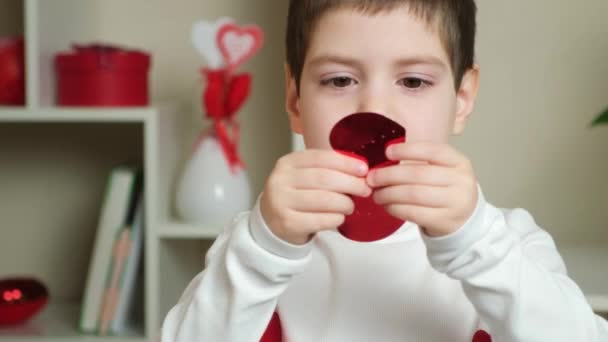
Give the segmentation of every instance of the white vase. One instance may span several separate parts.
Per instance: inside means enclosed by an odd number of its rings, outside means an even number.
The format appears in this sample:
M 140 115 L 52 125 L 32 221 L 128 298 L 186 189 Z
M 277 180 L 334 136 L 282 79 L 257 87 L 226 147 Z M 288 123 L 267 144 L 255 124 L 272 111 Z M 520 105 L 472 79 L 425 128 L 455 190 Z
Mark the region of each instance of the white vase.
M 177 185 L 176 200 L 176 210 L 181 219 L 189 223 L 215 227 L 220 230 L 233 219 L 236 214 L 249 209 L 252 205 L 251 190 L 249 179 L 246 171 L 242 166 L 238 166 L 233 170 L 224 154 L 221 146 L 215 136 L 210 134 L 206 136 L 198 143 L 186 164 Z

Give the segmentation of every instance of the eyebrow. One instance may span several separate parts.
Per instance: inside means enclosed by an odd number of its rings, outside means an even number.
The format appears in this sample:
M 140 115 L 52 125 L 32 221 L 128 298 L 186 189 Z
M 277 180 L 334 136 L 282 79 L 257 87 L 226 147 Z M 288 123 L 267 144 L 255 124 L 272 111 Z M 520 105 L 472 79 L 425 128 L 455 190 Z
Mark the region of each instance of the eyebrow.
M 445 69 L 449 67 L 439 58 L 431 55 L 416 55 L 400 59 L 396 61 L 395 65 L 399 67 L 405 67 L 415 65 L 429 65 Z M 356 59 L 351 57 L 334 54 L 324 54 L 312 58 L 309 63 L 312 66 L 323 64 L 339 64 L 351 66 L 359 68 L 362 66 L 362 63 Z
M 325 54 L 316 56 L 311 59 L 309 63 L 311 66 L 315 66 L 323 64 L 339 64 L 357 67 L 361 67 L 362 63 L 356 59 L 350 57 L 333 54 Z

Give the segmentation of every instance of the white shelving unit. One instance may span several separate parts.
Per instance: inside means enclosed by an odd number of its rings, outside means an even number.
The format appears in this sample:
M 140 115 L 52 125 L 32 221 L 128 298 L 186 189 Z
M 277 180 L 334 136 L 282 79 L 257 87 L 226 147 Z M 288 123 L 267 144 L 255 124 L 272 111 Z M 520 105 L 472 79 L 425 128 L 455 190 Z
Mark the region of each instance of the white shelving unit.
M 134 109 L 46 108 L 0 109 L 0 130 L 6 124 L 24 131 L 54 130 L 55 124 L 61 124 L 62 130 L 79 137 L 80 130 L 95 131 L 106 139 L 113 140 L 112 132 L 126 129 L 137 137 L 126 144 L 135 145 L 129 158 L 141 160 L 145 168 L 146 206 L 151 209 L 147 211 L 147 218 L 145 250 L 145 330 L 119 341 L 147 340 L 158 333 L 160 321 L 165 314 L 159 311 L 160 288 L 159 249 L 163 232 L 171 232 L 170 236 L 188 236 L 195 231 L 195 227 L 182 227 L 178 224 L 166 225 L 172 221 L 169 207 L 170 199 L 164 198 L 170 195 L 171 180 L 175 178 L 178 162 L 174 156 L 179 156 L 183 150 L 179 142 L 178 128 L 179 118 L 173 108 L 165 106 Z M 79 255 L 78 267 L 85 273 L 74 275 L 67 274 L 68 279 L 50 279 L 52 297 L 54 293 L 52 284 L 81 281 L 79 286 L 75 286 L 75 293 L 67 293 L 63 291 L 53 298 L 45 312 L 15 335 L 15 330 L 0 329 L 0 341 L 28 341 L 29 336 L 38 340 L 41 336 L 51 341 L 63 341 L 69 338 L 80 341 L 100 341 L 117 339 L 78 335 L 76 328 L 80 308 L 79 297 L 83 288 L 90 250 L 84 250 L 83 254 Z M 87 227 L 88 232 L 80 232 L 82 239 L 92 241 L 99 207 L 95 205 L 86 214 L 92 224 Z M 106 163 L 106 171 L 112 166 L 124 159 L 124 154 L 114 150 L 122 145 L 120 141 L 104 156 L 97 156 L 111 161 Z M 92 187 L 102 188 L 105 180 L 106 172 L 100 172 Z M 81 188 L 79 198 L 96 203 L 98 199 L 91 199 L 86 188 Z M 39 141 L 32 137 L 32 145 L 45 144 L 53 144 L 53 141 Z M 50 270 L 50 277 L 60 276 L 57 271 Z M 44 239 L 41 243 L 47 244 L 54 239 Z M 70 228 L 74 230 L 83 229 L 76 226 Z M 0 250 L 7 246 L 0 243 Z M 83 156 L 71 156 L 67 158 L 79 158 Z M 31 208 L 35 214 L 37 208 Z M 204 237 L 213 237 L 211 233 Z M 69 261 L 66 256 L 62 261 Z M 117 158 L 112 157 L 115 151 Z
M 0 0 L 0 35 L 24 34 L 26 40 L 27 100 L 24 107 L 0 107 L 0 187 L 4 189 L 0 193 L 0 277 L 31 275 L 40 279 L 49 287 L 51 298 L 48 306 L 31 321 L 22 326 L 0 329 L 0 342 L 59 341 L 122 342 L 157 340 L 162 320 L 188 282 L 202 267 L 202 257 L 219 229 L 212 227 L 202 228 L 185 225 L 175 219 L 171 208 L 173 183 L 188 151 L 184 144 L 192 137 L 191 118 L 169 104 L 157 104 L 140 108 L 67 108 L 54 105 L 54 78 L 52 60 L 56 52 L 68 50 L 72 43 L 96 41 L 96 1 L 60 0 Z M 127 160 L 134 160 L 144 164 L 147 214 L 144 268 L 143 326 L 131 332 L 126 336 L 103 337 L 80 334 L 76 327 L 80 316 L 80 302 L 85 283 L 104 188 L 110 168 Z

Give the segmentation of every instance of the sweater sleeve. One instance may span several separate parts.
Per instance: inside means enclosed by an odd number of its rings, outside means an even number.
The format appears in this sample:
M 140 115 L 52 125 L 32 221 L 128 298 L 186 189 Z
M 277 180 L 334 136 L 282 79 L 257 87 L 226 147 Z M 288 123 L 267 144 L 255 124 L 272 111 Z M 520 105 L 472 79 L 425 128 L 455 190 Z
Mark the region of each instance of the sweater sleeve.
M 236 341 L 259 341 L 276 309 L 278 298 L 286 289 L 292 277 L 303 271 L 310 260 L 312 245 L 295 246 L 287 243 L 273 235 L 262 218 L 258 201 L 251 212 L 241 214 L 234 221 L 215 241 L 206 254 L 205 267 L 188 285 L 178 302 L 168 313 L 163 323 L 161 335 L 163 342 Z
M 581 290 L 573 280 L 568 277 L 566 267 L 550 235 L 539 227 L 528 212 L 520 209 L 504 211 L 494 207 L 485 201 L 483 194 L 479 191 L 479 200 L 473 215 L 462 228 L 448 236 L 436 238 L 423 235 L 430 263 L 437 270 L 461 282 L 465 293 L 480 316 L 480 324 L 493 336 L 493 341 L 560 342 L 582 341 L 591 342 L 608 341 L 608 323 L 593 312 Z

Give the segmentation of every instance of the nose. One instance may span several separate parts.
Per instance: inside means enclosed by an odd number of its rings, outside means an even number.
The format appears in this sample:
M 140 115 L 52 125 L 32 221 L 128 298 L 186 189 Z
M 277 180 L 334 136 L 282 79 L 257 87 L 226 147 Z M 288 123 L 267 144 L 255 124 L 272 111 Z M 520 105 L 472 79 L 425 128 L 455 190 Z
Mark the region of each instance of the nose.
M 360 92 L 358 107 L 358 112 L 371 112 L 380 114 L 384 115 L 388 115 L 389 108 L 388 89 L 384 89 L 383 85 L 378 82 L 373 83 L 369 82 L 363 86 Z

